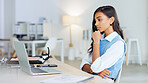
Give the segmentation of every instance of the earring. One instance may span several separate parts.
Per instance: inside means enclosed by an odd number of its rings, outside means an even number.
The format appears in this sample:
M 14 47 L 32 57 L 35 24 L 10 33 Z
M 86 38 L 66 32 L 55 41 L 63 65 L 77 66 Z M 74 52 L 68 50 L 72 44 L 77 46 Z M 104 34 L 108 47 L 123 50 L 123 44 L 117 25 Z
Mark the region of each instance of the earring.
M 112 24 L 109 25 L 112 26 Z

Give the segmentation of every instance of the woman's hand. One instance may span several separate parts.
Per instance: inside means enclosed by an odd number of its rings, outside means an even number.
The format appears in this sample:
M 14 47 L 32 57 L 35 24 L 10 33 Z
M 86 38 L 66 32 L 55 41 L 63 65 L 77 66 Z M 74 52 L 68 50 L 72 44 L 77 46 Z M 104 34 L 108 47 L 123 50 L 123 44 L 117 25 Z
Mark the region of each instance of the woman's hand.
M 101 34 L 100 31 L 95 31 L 94 33 L 93 31 L 92 37 L 95 43 L 96 41 L 96 43 L 99 42 L 101 41 L 99 40 L 103 37 L 102 36 Z
M 97 73 L 100 77 L 105 78 L 107 78 L 110 74 L 112 72 L 107 69 L 105 69 L 99 73 Z

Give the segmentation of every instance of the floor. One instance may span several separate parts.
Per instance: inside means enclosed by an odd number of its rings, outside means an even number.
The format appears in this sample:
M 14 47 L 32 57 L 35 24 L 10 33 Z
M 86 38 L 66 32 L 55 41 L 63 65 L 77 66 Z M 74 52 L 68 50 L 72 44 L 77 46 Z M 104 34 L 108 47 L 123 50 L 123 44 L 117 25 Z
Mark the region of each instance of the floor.
M 129 64 L 127 67 L 124 63 L 121 76 L 120 83 L 148 83 L 148 66 L 147 65 L 143 65 L 141 66 L 137 64 Z M 81 60 L 75 60 L 71 61 L 66 58 L 65 59 L 65 63 L 66 63 L 79 69 L 81 62 Z M 55 57 L 59 60 L 61 58 L 57 57 Z

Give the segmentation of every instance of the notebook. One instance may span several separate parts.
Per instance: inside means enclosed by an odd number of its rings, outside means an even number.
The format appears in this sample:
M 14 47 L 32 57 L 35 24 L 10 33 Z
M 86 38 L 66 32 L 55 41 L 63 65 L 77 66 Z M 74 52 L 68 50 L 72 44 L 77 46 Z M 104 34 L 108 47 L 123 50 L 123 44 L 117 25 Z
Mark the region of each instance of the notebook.
M 93 76 L 83 76 L 69 75 L 61 75 L 59 76 L 53 77 L 40 81 L 40 83 L 85 83 L 89 80 L 93 79 L 95 77 Z
M 40 67 L 34 68 L 36 67 L 31 67 L 29 63 L 28 57 L 26 52 L 24 43 L 18 42 L 20 41 L 15 41 L 14 44 L 16 51 L 19 61 L 19 64 L 21 68 L 21 70 L 29 74 L 34 75 L 39 75 L 43 74 L 41 75 L 46 74 L 54 74 L 63 73 L 50 67 Z

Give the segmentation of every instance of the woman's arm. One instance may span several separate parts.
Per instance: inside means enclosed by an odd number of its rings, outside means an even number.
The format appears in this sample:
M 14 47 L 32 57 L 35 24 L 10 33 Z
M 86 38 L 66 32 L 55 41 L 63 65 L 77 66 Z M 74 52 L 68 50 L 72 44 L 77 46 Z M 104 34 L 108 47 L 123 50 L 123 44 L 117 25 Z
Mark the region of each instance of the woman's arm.
M 92 34 L 93 42 L 94 40 L 93 45 L 93 50 L 92 63 L 99 57 L 100 57 L 100 40 L 102 36 L 100 32 L 98 31 L 96 31 Z
M 100 58 L 100 41 L 95 42 L 97 41 L 95 41 L 93 45 L 93 51 L 92 60 L 92 64 L 99 56 Z
M 96 73 L 94 74 L 98 74 L 100 77 L 104 78 L 107 78 L 111 72 L 107 69 L 104 69 L 104 70 L 98 73 Z M 82 68 L 83 71 L 90 73 L 94 73 L 95 72 L 92 72 L 90 67 L 92 67 L 88 64 L 85 64 Z

